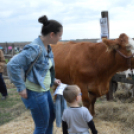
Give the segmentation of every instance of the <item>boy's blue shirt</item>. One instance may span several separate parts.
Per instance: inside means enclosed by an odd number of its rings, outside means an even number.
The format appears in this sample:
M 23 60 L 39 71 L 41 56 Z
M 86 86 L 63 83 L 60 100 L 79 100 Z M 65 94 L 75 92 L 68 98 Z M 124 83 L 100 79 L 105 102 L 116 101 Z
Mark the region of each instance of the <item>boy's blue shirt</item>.
M 33 66 L 31 70 L 27 76 L 27 79 L 32 82 L 36 84 L 38 84 L 43 88 L 45 89 L 45 85 L 43 83 L 44 80 L 47 72 L 49 68 L 49 61 L 48 63 L 49 58 L 51 59 L 53 67 L 50 69 L 51 75 L 51 86 L 53 85 L 55 77 L 54 60 L 54 58 L 53 53 L 49 44 L 48 49 L 49 52 L 47 52 L 43 43 L 39 36 L 37 39 L 36 39 L 31 43 L 27 45 L 23 48 L 22 52 L 21 52 L 13 57 L 7 65 L 7 72 L 10 79 L 15 85 L 17 87 L 17 91 L 20 92 L 26 88 L 24 80 L 24 72 L 29 68 L 31 64 L 35 59 L 38 55 L 39 51 L 40 51 L 39 46 L 40 45 L 42 49 L 42 52 L 40 56 L 36 62 Z

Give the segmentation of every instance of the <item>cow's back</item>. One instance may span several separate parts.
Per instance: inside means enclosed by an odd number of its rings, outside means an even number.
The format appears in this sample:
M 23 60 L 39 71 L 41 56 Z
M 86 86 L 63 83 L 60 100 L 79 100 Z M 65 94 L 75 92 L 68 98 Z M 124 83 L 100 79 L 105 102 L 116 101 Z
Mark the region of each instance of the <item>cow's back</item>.
M 51 44 L 54 55 L 56 72 L 56 77 L 62 80 L 63 83 L 71 84 L 75 84 L 77 80 L 81 81 L 84 79 L 85 82 L 92 81 L 94 80 L 97 74 L 97 64 L 101 64 L 99 63 L 97 63 L 97 59 L 99 58 L 101 54 L 99 53 L 103 53 L 106 49 L 106 47 L 105 45 L 101 43 L 99 48 L 99 44 L 82 42 L 80 43 L 70 42 L 64 43 L 60 42 L 56 45 L 52 45 Z

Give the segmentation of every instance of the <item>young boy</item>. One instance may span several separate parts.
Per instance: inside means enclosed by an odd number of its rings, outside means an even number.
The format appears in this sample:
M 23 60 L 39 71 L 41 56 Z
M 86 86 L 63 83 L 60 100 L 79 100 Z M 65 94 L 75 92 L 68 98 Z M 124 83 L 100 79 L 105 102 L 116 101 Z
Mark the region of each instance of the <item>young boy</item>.
M 63 134 L 89 134 L 89 133 L 88 129 L 90 128 L 93 134 L 97 134 L 97 131 L 94 124 L 92 115 L 89 112 L 87 108 L 83 107 L 82 106 L 82 99 L 81 95 L 82 95 L 81 91 L 79 87 L 75 85 L 70 85 L 66 87 L 63 92 L 63 96 L 69 104 L 70 107 L 64 110 L 62 118 L 62 126 Z

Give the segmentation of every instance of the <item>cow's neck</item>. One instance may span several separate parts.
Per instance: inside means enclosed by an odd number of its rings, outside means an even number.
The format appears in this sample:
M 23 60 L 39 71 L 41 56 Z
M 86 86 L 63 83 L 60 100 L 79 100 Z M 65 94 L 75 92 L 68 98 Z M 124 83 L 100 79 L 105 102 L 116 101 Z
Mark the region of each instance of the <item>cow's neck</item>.
M 127 62 L 127 60 L 126 59 L 115 52 L 113 51 L 112 51 L 108 53 L 105 59 L 102 59 L 108 61 L 106 63 L 106 67 L 105 67 L 102 69 L 105 75 L 110 77 L 111 78 L 115 73 L 127 70 L 129 68 Z M 134 68 L 134 65 L 133 66 Z

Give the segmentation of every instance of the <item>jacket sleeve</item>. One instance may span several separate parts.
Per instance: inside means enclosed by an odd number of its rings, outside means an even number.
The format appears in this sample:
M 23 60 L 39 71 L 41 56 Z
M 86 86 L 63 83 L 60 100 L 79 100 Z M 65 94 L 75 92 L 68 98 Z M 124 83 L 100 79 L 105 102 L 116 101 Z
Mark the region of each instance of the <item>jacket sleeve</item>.
M 0 50 L 0 72 L 3 72 L 4 66 L 6 64 L 4 55 L 2 50 Z
M 18 54 L 13 57 L 7 65 L 7 72 L 10 79 L 12 83 L 15 83 L 13 84 L 17 87 L 17 91 L 20 92 L 25 89 L 26 89 L 24 79 L 23 75 L 24 77 L 25 72 L 28 68 L 30 66 L 31 62 L 35 61 L 34 60 L 37 56 L 39 52 L 39 46 L 38 48 L 34 47 L 36 48 L 32 47 L 27 48 L 25 51 L 25 49 Z

